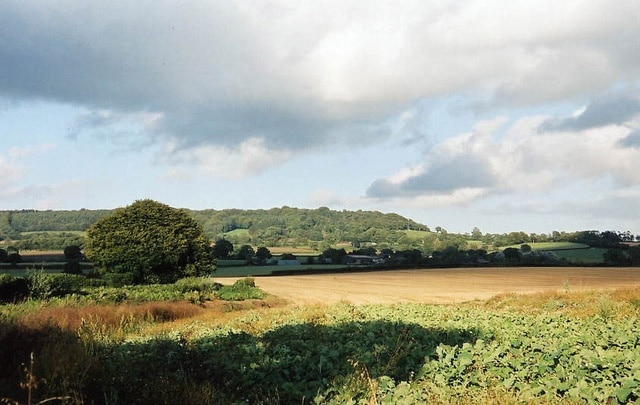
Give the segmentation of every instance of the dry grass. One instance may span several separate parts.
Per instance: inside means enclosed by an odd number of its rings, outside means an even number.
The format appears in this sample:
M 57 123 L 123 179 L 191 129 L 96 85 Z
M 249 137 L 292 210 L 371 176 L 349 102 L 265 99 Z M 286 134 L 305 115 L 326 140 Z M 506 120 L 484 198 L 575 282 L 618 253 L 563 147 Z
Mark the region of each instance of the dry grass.
M 560 291 L 551 291 L 529 294 L 519 294 L 511 293 L 498 295 L 479 305 L 487 308 L 532 313 L 562 313 L 573 316 L 580 317 L 603 316 L 611 318 L 617 318 L 640 317 L 640 287 L 612 290 Z
M 273 296 L 268 296 L 261 300 L 250 300 L 234 302 L 215 300 L 207 302 L 201 312 L 191 317 L 177 318 L 173 320 L 165 322 L 152 324 L 145 328 L 145 334 L 154 335 L 170 332 L 174 330 L 180 330 L 184 332 L 186 337 L 188 337 L 188 332 L 195 325 L 205 325 L 209 328 L 216 327 L 220 325 L 228 325 L 250 312 L 255 311 L 260 313 L 269 311 L 270 314 L 279 308 L 288 311 L 287 306 L 288 302 Z
M 114 305 L 93 305 L 82 307 L 45 307 L 36 312 L 32 312 L 21 317 L 19 322 L 26 327 L 36 329 L 46 325 L 55 325 L 65 330 L 75 331 L 85 322 L 89 321 L 99 323 L 107 327 L 120 325 L 124 319 L 154 322 L 165 322 L 185 318 L 190 318 L 202 313 L 205 309 L 199 306 L 185 302 L 154 302 L 132 305 L 128 304 Z

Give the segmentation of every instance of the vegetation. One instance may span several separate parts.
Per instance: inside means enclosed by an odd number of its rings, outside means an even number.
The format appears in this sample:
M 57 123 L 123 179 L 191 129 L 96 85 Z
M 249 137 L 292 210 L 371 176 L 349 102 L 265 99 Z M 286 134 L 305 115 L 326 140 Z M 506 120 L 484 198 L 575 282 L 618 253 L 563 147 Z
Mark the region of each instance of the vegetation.
M 348 253 L 361 252 L 372 249 L 379 255 L 391 258 L 390 266 L 435 266 L 516 265 L 633 265 L 640 264 L 640 259 L 633 249 L 638 237 L 629 232 L 603 231 L 553 232 L 546 234 L 515 232 L 500 234 L 483 233 L 477 228 L 466 234 L 451 233 L 439 226 L 429 227 L 398 215 L 369 211 L 335 211 L 327 208 L 309 209 L 282 207 L 265 210 L 206 210 L 196 211 L 182 210 L 200 225 L 207 238 L 217 241 L 214 247 L 214 256 L 222 260 L 236 259 L 255 264 L 264 264 L 268 259 L 259 248 L 267 247 L 275 254 L 304 252 L 307 257 L 324 253 L 331 249 Z M 10 261 L 0 255 L 0 262 L 9 263 L 0 267 L 19 266 L 21 249 L 53 249 L 60 251 L 69 246 L 78 246 L 84 249 L 87 239 L 86 230 L 100 219 L 113 215 L 115 211 L 30 211 L 0 211 L 0 249 L 7 251 L 13 248 Z M 516 256 L 513 250 L 507 251 L 508 261 L 500 253 L 512 248 L 520 251 Z M 68 271 L 79 271 L 78 266 L 70 263 Z M 532 251 L 524 251 L 527 245 Z
M 128 297 L 118 301 L 106 297 L 90 303 L 79 296 L 0 306 L 0 357 L 5 360 L 0 373 L 0 397 L 26 402 L 29 394 L 34 402 L 50 398 L 63 398 L 66 403 L 172 403 L 178 400 L 185 404 L 264 403 L 370 404 L 375 403 L 490 403 L 632 403 L 640 399 L 640 332 L 637 320 L 640 313 L 640 291 L 542 293 L 535 295 L 504 295 L 482 303 L 477 302 L 452 306 L 415 304 L 353 306 L 345 303 L 328 306 L 301 307 L 283 306 L 277 301 L 248 301 L 216 306 L 216 297 L 204 309 L 198 299 L 188 300 L 189 293 L 198 294 L 202 291 L 191 289 L 202 282 L 192 278 L 170 288 L 179 297 L 169 305 L 156 301 L 129 301 L 135 290 L 166 289 L 170 286 L 135 286 L 120 290 Z M 234 284 L 239 288 L 255 288 L 251 279 Z M 28 364 L 34 358 L 25 375 L 21 364 Z
M 8 273 L 0 274 L 0 402 L 127 403 L 314 403 L 318 404 L 465 403 L 631 403 L 640 401 L 640 290 L 549 293 L 525 296 L 505 295 L 490 300 L 449 306 L 416 304 L 374 305 L 289 306 L 259 289 L 251 277 L 224 286 L 199 276 L 214 270 L 216 261 L 234 266 L 235 275 L 344 268 L 348 258 L 374 259 L 378 269 L 408 267 L 562 265 L 575 260 L 593 264 L 640 265 L 640 247 L 629 233 L 588 231 L 539 235 L 517 232 L 501 235 L 483 234 L 477 227 L 469 234 L 451 234 L 439 226 L 432 230 L 395 214 L 283 208 L 267 210 L 188 211 L 175 209 L 147 199 L 116 211 L 0 211 L 0 260 Z M 64 240 L 62 275 L 26 267 L 19 247 L 32 242 L 40 248 L 66 234 L 75 236 Z M 84 276 L 84 253 L 95 265 L 97 271 Z M 277 259 L 305 264 L 270 267 Z
M 146 283 L 173 282 L 183 277 L 204 275 L 216 270 L 210 241 L 204 234 L 201 226 L 185 212 L 151 200 L 140 200 L 97 221 L 87 231 L 88 238 L 85 250 L 88 259 L 93 262 L 99 272 L 129 275 L 133 283 Z

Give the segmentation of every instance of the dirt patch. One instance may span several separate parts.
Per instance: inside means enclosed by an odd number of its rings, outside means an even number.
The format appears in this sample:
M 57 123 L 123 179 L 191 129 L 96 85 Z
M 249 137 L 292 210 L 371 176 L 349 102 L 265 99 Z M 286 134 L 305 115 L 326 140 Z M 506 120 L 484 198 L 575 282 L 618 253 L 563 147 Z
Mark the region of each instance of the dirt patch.
M 339 274 L 325 274 L 265 277 L 255 277 L 256 285 L 266 292 L 291 301 L 297 304 L 310 304 L 346 302 L 354 304 L 415 302 L 428 303 L 453 303 L 477 300 L 485 300 L 499 294 L 510 293 L 531 293 L 545 291 L 592 290 L 640 287 L 640 268 L 596 268 L 564 267 L 562 268 L 496 268 L 405 270 Z M 226 285 L 232 283 L 235 279 L 221 278 L 215 280 Z

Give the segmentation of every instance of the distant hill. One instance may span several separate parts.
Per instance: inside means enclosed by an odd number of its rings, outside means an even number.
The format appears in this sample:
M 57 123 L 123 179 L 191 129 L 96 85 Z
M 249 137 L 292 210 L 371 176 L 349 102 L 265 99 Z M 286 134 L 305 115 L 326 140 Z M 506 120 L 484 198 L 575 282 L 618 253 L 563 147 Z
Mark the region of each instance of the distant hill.
M 221 210 L 187 210 L 202 225 L 207 235 L 213 239 L 225 237 L 235 244 L 248 244 L 272 246 L 307 246 L 320 243 L 331 244 L 347 241 L 357 246 L 361 243 L 384 243 L 403 237 L 406 230 L 429 231 L 427 226 L 394 213 L 383 213 L 376 211 L 338 211 L 323 207 L 316 209 L 305 209 L 286 207 L 252 210 L 229 209 Z M 42 211 L 34 210 L 0 211 L 0 239 L 18 242 L 35 234 L 40 238 L 58 233 L 84 231 L 100 218 L 111 213 L 113 210 L 84 210 L 56 211 L 52 210 Z

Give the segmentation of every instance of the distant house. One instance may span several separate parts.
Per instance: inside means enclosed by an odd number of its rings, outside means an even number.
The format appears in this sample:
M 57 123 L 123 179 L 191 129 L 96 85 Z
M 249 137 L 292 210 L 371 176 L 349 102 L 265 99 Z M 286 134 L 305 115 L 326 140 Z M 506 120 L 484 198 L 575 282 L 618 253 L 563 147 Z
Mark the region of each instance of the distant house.
M 375 258 L 373 256 L 361 255 L 346 255 L 342 260 L 343 265 L 344 264 L 353 265 L 373 265 L 374 263 Z

